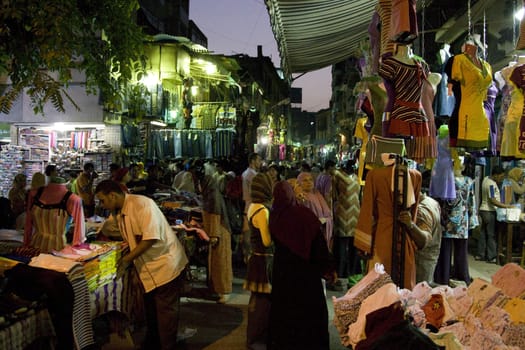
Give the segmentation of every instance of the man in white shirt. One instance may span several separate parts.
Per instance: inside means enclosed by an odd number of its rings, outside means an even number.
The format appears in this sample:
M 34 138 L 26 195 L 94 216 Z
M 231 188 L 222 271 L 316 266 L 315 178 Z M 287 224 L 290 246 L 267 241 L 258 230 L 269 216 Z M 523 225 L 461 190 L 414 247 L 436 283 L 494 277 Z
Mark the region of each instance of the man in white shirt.
M 497 247 L 495 238 L 496 224 L 496 207 L 503 208 L 512 208 L 513 206 L 502 203 L 501 200 L 499 186 L 502 182 L 505 176 L 505 172 L 503 168 L 499 166 L 495 166 L 492 170 L 491 175 L 484 178 L 482 182 L 482 200 L 480 206 L 479 213 L 482 220 L 480 228 L 480 233 L 477 244 L 477 253 L 476 260 L 485 260 L 489 262 L 496 262 L 497 254 Z
M 146 348 L 157 349 L 175 349 L 176 345 L 178 325 L 180 300 L 180 292 L 183 280 L 182 273 L 188 262 L 184 249 L 162 212 L 154 201 L 146 196 L 124 193 L 118 183 L 111 180 L 104 180 L 97 185 L 95 192 L 97 197 L 104 208 L 111 211 L 116 220 L 123 239 L 129 244 L 130 252 L 121 258 L 118 269 L 119 274 L 133 264 L 137 271 L 144 288 L 144 302 L 147 330 L 145 340 Z

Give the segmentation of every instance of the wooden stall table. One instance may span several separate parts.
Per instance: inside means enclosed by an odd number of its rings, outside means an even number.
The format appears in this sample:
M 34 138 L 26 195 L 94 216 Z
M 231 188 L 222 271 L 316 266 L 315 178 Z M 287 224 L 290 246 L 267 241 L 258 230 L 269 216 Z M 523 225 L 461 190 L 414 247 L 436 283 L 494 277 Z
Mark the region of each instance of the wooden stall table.
M 499 265 L 504 265 L 504 264 L 512 262 L 514 259 L 512 252 L 513 238 L 513 233 L 516 228 L 519 230 L 524 223 L 520 221 L 500 221 L 498 222 L 501 227 L 498 231 L 498 250 L 497 261 Z M 517 262 L 519 262 L 521 256 L 516 257 Z M 503 243 L 503 236 L 506 236 L 505 243 Z

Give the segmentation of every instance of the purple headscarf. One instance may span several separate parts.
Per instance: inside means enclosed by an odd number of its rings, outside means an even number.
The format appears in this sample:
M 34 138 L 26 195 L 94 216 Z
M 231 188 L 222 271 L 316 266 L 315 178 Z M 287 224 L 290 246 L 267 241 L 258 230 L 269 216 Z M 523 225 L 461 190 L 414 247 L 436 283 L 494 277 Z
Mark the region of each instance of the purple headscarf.
M 276 241 L 290 249 L 294 253 L 306 260 L 309 260 L 312 242 L 317 235 L 321 233 L 321 226 L 320 222 L 312 211 L 298 203 L 291 185 L 286 181 L 281 181 L 275 184 L 273 193 L 274 199 L 272 209 L 270 213 L 269 226 L 272 236 Z

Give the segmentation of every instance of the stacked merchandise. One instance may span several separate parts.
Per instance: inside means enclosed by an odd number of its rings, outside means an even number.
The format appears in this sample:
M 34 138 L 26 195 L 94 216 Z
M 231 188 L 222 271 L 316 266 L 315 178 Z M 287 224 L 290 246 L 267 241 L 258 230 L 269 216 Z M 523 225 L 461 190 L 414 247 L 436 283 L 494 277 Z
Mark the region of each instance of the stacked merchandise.
M 115 279 L 117 271 L 117 266 L 121 253 L 125 246 L 124 242 L 95 242 L 88 244 L 84 244 L 80 246 L 68 246 L 57 252 L 53 252 L 53 254 L 82 264 L 84 268 L 84 274 L 90 292 L 109 283 Z
M 396 344 L 396 349 L 408 344 L 409 339 L 417 339 L 433 348 L 444 346 L 448 349 L 525 349 L 525 270 L 516 264 L 510 263 L 499 269 L 493 276 L 491 283 L 477 277 L 468 287 L 457 287 L 439 286 L 432 288 L 425 282 L 418 283 L 412 290 L 400 289 L 392 283 L 384 272 L 377 268 L 369 273 L 343 296 L 339 298 L 333 298 L 334 308 L 334 323 L 339 331 L 343 345 L 357 349 L 380 348 L 386 344 Z
M 8 196 L 9 189 L 11 188 L 14 177 L 19 173 L 22 172 L 23 148 L 19 146 L 11 145 L 6 145 L 0 147 L 0 167 L 2 170 L 2 176 L 0 180 L 0 195 L 4 197 Z

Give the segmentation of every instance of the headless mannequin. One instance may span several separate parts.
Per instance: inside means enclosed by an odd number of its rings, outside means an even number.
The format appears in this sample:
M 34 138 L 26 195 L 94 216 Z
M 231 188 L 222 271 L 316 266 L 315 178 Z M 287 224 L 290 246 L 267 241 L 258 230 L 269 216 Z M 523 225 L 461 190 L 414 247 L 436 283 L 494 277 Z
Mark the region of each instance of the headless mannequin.
M 406 64 L 412 65 L 414 64 L 413 53 L 411 47 L 408 45 L 397 45 L 396 49 L 396 53 L 394 57 L 399 61 Z

